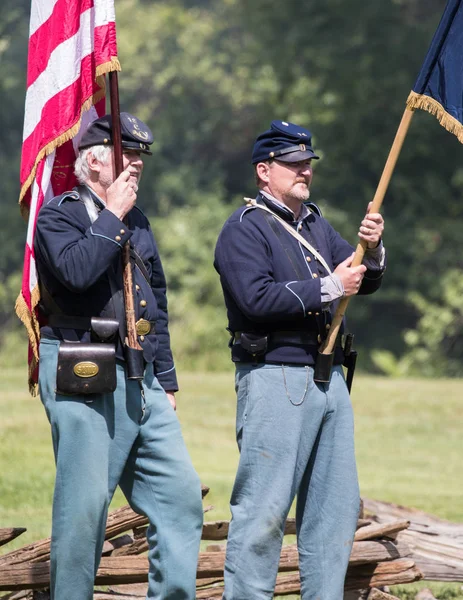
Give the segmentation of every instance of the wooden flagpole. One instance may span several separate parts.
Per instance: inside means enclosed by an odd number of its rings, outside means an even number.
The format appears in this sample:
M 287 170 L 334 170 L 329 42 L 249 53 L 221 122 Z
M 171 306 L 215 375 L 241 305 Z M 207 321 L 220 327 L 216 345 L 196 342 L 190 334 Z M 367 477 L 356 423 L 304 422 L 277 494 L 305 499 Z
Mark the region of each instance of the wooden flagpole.
M 370 210 L 370 212 L 375 213 L 379 212 L 389 184 L 398 158 L 414 113 L 414 109 L 406 108 L 404 112 L 387 160 L 374 197 Z M 349 303 L 350 297 L 346 297 L 341 299 L 332 321 L 331 326 L 326 337 L 319 350 L 319 355 L 327 356 L 333 354 L 337 337 L 339 333 L 346 310 Z M 351 267 L 359 266 L 362 262 L 368 244 L 362 239 L 358 244 L 356 250 Z M 318 369 L 316 364 L 314 379 L 319 382 L 328 382 L 331 369 Z
M 127 347 L 133 351 L 132 355 L 138 356 L 138 360 L 127 360 L 128 376 L 129 379 L 143 379 L 143 372 L 142 349 L 139 343 L 136 330 L 132 271 L 130 257 L 130 245 L 127 241 L 123 248 L 122 254 L 124 299 L 127 337 L 125 341 Z M 123 159 L 120 116 L 118 77 L 117 71 L 111 71 L 109 74 L 113 146 L 116 179 L 123 170 Z M 126 218 L 123 222 L 127 225 Z

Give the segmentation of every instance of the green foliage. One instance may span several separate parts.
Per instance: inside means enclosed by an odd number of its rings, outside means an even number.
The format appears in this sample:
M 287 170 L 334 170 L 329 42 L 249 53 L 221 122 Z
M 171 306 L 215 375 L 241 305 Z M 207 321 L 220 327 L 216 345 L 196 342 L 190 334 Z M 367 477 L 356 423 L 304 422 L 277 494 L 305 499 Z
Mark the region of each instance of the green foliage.
M 164 267 L 169 284 L 169 311 L 174 352 L 177 362 L 187 368 L 207 369 L 211 370 L 223 368 L 229 363 L 229 353 L 227 349 L 228 335 L 225 331 L 222 294 L 218 276 L 213 266 L 213 255 L 216 240 L 223 223 L 232 210 L 221 199 L 221 193 L 214 194 L 210 193 L 199 197 L 192 195 L 189 205 L 171 210 L 167 215 L 152 220 L 155 234 L 159 245 L 162 249 Z
M 408 363 L 408 372 L 419 374 L 425 373 L 429 376 L 436 376 L 443 372 L 451 376 L 463 376 L 463 368 L 461 360 L 463 350 L 463 275 L 461 271 L 456 269 L 451 269 L 439 278 L 440 292 L 435 300 L 429 300 L 417 292 L 410 294 L 410 300 L 416 308 L 420 316 L 416 328 L 405 332 L 405 340 L 409 348 L 402 361 Z

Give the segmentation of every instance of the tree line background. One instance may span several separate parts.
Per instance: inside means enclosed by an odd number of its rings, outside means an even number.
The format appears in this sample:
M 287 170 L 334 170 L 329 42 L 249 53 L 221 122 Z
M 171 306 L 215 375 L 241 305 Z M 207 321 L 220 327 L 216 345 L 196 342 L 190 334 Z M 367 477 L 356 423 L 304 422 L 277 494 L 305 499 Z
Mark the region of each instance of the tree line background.
M 224 220 L 256 189 L 250 157 L 254 139 L 275 117 L 308 126 L 321 159 L 315 166 L 311 198 L 346 239 L 355 244 L 357 229 L 368 202 L 372 199 L 410 91 L 414 83 L 445 4 L 445 0 L 305 0 L 252 0 L 116 0 L 122 110 L 131 111 L 149 124 L 155 135 L 152 157 L 146 161 L 138 202 L 152 222 L 167 274 L 175 357 L 185 368 L 220 369 L 228 365 L 226 318 L 218 277 L 212 266 L 214 244 Z M 434 117 L 417 110 L 384 203 L 388 267 L 381 292 L 370 298 L 354 298 L 348 309 L 349 328 L 355 332 L 363 368 L 390 375 L 463 376 L 463 278 L 460 248 L 463 207 L 463 148 L 456 138 L 439 126 Z M 3 364 L 25 364 L 25 333 L 12 308 L 20 286 L 26 226 L 18 211 L 19 169 L 23 121 L 30 0 L 3 0 L 0 24 L 0 201 L 2 212 L 0 223 L 0 352 Z

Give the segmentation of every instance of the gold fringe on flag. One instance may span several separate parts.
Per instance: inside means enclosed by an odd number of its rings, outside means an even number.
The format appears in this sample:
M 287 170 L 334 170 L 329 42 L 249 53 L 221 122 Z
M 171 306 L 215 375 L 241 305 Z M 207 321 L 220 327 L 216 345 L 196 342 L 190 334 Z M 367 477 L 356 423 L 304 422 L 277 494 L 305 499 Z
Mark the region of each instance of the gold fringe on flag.
M 96 77 L 98 78 L 112 71 L 121 71 L 121 66 L 118 57 L 112 56 L 110 61 L 97 66 L 96 71 Z
M 456 136 L 461 143 L 463 143 L 463 125 L 454 117 L 448 114 L 443 106 L 433 98 L 411 91 L 407 100 L 406 105 L 409 110 L 420 109 L 427 111 L 436 117 L 441 125 L 448 131 Z
M 31 395 L 36 396 L 38 392 L 38 387 L 37 383 L 33 381 L 33 375 L 37 367 L 39 355 L 38 348 L 38 344 L 40 340 L 40 327 L 35 313 L 35 309 L 40 299 L 39 289 L 37 285 L 32 291 L 31 298 L 32 311 L 30 310 L 21 292 L 16 299 L 15 308 L 16 314 L 22 322 L 26 329 L 32 352 L 32 356 L 29 365 L 29 373 L 28 382 Z

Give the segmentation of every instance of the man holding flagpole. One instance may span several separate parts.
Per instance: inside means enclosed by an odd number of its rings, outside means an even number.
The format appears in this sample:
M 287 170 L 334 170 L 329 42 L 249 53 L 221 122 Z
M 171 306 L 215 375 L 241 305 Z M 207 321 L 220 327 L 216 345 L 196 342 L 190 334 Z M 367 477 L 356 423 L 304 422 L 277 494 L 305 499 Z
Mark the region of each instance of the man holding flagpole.
M 352 268 L 353 249 L 321 215 L 317 205 L 308 202 L 313 175 L 312 161 L 319 158 L 311 146 L 311 132 L 303 126 L 275 119 L 256 139 L 252 153 L 258 190 L 257 197 L 235 211 L 226 222 L 217 241 L 214 265 L 220 276 L 227 311 L 232 361 L 236 364 L 235 388 L 237 395 L 236 439 L 241 454 L 230 504 L 232 515 L 228 537 L 224 576 L 225 586 L 223 600 L 269 600 L 273 597 L 286 519 L 293 501 L 297 495 L 296 523 L 302 600 L 341 600 L 359 509 L 359 493 L 354 449 L 353 412 L 343 370 L 347 352 L 339 336 L 334 353 L 334 366 L 327 383 L 317 383 L 313 377 L 320 344 L 331 326 L 332 312 L 340 298 L 373 293 L 380 287 L 385 266 L 385 252 L 381 239 L 385 221 L 379 213 L 367 213 L 357 233 L 368 247 L 364 263 Z
M 133 510 L 148 517 L 149 575 L 148 598 L 160 600 L 194 600 L 197 560 L 202 527 L 201 486 L 185 447 L 175 409 L 175 392 L 178 388 L 170 344 L 165 279 L 157 247 L 147 219 L 135 205 L 144 156 L 151 154 L 152 133 L 146 124 L 126 112 L 119 119 L 122 150 L 122 172 L 116 178 L 114 161 L 116 138 L 111 117 L 104 114 L 105 73 L 120 69 L 117 53 L 113 0 L 76 0 L 32 0 L 26 102 L 21 171 L 21 210 L 29 219 L 22 290 L 15 306 L 28 331 L 30 344 L 29 385 L 34 394 L 38 388 L 51 425 L 57 472 L 54 497 L 51 551 L 51 596 L 53 600 L 91 600 L 104 539 L 107 511 L 116 486 L 120 485 Z M 124 309 L 121 255 L 124 245 L 131 244 L 128 268 L 133 271 L 133 293 L 137 343 L 141 349 L 144 370 L 140 379 L 131 379 L 127 372 L 124 348 L 127 334 Z
M 51 424 L 57 470 L 54 500 L 51 560 L 51 589 L 54 600 L 90 600 L 103 543 L 108 506 L 118 483 L 133 510 L 149 518 L 147 535 L 150 565 L 148 598 L 163 600 L 189 600 L 195 597 L 196 566 L 202 529 L 202 509 L 200 483 L 189 458 L 175 412 L 175 392 L 178 388 L 169 340 L 166 285 L 159 254 L 147 219 L 135 205 L 143 165 L 142 156 L 151 154 L 152 133 L 144 123 L 128 113 L 121 113 L 121 122 L 124 169 L 118 179 L 114 178 L 111 117 L 105 116 L 93 122 L 81 139 L 75 171 L 81 185 L 54 198 L 42 207 L 38 217 L 34 247 L 41 291 L 40 318 L 48 323 L 41 328 L 39 375 L 40 395 Z M 143 381 L 130 380 L 124 357 L 121 250 L 129 239 L 132 248 L 137 332 L 146 366 Z

